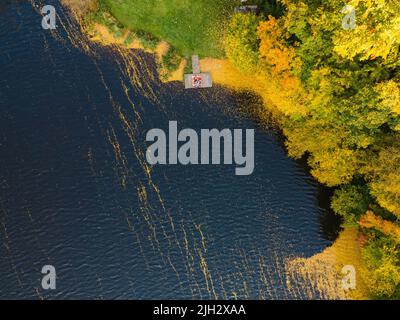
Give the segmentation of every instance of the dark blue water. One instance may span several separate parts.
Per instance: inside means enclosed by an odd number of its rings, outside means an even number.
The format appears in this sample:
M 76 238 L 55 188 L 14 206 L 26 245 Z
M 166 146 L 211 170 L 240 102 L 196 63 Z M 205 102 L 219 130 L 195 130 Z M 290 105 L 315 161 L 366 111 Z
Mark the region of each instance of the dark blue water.
M 330 245 L 336 226 L 324 206 L 320 188 L 302 164 L 288 158 L 277 133 L 253 120 L 249 111 L 262 107 L 260 101 L 250 94 L 232 92 L 219 86 L 203 91 L 184 91 L 182 83 L 162 84 L 156 78 L 153 57 L 138 51 L 127 53 L 89 43 L 86 48 L 77 27 L 56 3 L 61 24 L 55 33 L 41 29 L 41 17 L 31 4 L 24 1 L 1 1 L 0 10 L 0 298 L 139 298 L 237 298 L 273 299 L 302 298 L 302 293 L 286 287 L 285 259 L 298 256 L 310 256 Z M 233 166 L 147 166 L 145 159 L 145 133 L 152 128 L 167 128 L 169 120 L 177 120 L 180 128 L 251 128 L 255 129 L 255 170 L 252 176 L 235 176 Z M 41 288 L 41 267 L 47 264 L 55 265 L 57 273 L 57 290 L 46 291 Z

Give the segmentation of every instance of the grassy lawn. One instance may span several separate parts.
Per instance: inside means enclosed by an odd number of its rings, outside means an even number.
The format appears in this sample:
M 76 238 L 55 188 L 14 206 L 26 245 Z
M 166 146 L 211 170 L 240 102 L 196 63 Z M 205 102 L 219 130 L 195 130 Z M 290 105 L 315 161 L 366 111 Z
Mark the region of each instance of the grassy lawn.
M 176 48 L 179 53 L 188 56 L 195 53 L 201 56 L 215 57 L 219 57 L 223 55 L 223 47 L 221 41 L 224 28 L 233 12 L 235 5 L 239 4 L 240 0 L 124 0 L 98 0 L 107 6 L 114 17 L 126 27 L 132 30 L 150 33 L 158 38 L 166 41 Z

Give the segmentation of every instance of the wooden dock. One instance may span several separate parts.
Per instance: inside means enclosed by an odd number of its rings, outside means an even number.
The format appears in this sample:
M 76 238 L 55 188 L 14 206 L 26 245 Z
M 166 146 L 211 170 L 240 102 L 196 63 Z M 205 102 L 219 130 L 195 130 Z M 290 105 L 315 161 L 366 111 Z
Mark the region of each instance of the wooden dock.
M 192 66 L 193 74 L 199 74 L 200 72 L 199 58 L 198 55 L 193 55 L 192 58 Z
M 185 74 L 184 77 L 184 81 L 185 89 L 192 89 L 207 88 L 212 87 L 212 79 L 210 74 L 208 73 L 201 73 L 200 68 L 199 58 L 197 55 L 193 55 L 192 58 L 192 67 L 193 73 L 191 74 Z

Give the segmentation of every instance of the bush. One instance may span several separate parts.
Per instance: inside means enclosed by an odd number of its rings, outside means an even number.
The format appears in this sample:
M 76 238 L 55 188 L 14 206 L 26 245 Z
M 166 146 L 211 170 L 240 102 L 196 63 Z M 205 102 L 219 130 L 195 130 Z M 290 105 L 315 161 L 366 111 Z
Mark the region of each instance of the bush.
M 168 51 L 162 58 L 162 63 L 164 68 L 169 72 L 177 70 L 182 60 L 182 58 L 178 53 L 176 49 L 172 47 L 170 47 Z
M 372 202 L 368 192 L 368 189 L 364 186 L 349 185 L 345 185 L 340 189 L 336 190 L 332 198 L 331 206 L 335 213 L 342 216 L 347 224 L 354 224 L 358 222 L 360 216 L 366 212 L 370 203 Z
M 143 46 L 144 48 L 149 49 L 155 49 L 159 43 L 159 39 L 155 37 L 151 34 L 144 31 L 137 31 L 136 34 L 140 42 Z
M 113 36 L 117 38 L 122 37 L 125 29 L 124 25 L 122 24 L 117 20 L 115 18 L 110 12 L 108 6 L 102 2 L 99 2 L 98 6 L 96 11 L 91 12 L 88 16 L 87 21 L 89 24 L 94 22 L 97 23 L 101 24 L 107 27 L 107 28 Z
M 129 45 L 135 40 L 137 36 L 136 35 L 134 32 L 129 32 L 129 34 L 126 38 L 124 42 L 124 44 L 128 46 Z

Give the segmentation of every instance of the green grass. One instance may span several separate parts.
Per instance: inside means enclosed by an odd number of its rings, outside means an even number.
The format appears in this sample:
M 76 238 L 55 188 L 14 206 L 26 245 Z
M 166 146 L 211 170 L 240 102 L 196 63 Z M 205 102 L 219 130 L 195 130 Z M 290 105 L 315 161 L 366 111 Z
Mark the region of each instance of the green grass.
M 124 25 L 120 22 L 114 17 L 111 14 L 106 6 L 99 1 L 99 6 L 97 11 L 89 13 L 86 17 L 86 22 L 89 24 L 94 21 L 99 23 L 107 27 L 110 32 L 116 37 L 119 37 L 123 35 L 124 29 Z
M 223 56 L 223 52 L 222 37 L 225 26 L 233 12 L 233 8 L 241 1 L 231 0 L 116 0 L 99 0 L 100 4 L 107 6 L 113 16 L 126 27 L 136 32 L 140 31 L 151 34 L 156 38 L 163 39 L 173 46 L 182 56 L 189 56 L 192 54 L 199 54 L 200 56 L 217 57 Z

